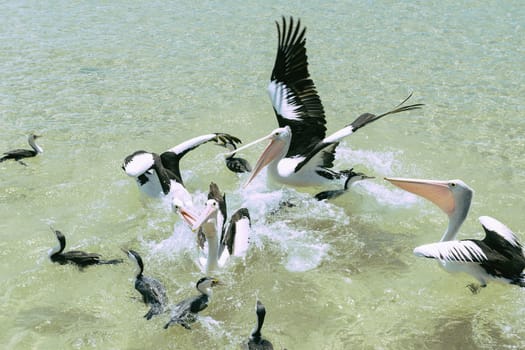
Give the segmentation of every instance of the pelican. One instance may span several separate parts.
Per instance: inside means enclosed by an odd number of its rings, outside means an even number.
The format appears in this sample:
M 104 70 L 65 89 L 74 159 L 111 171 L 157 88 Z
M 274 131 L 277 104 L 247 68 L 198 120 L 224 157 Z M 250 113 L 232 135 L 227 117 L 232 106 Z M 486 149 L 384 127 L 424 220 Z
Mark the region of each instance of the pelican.
M 198 296 L 190 297 L 180 302 L 174 306 L 171 315 L 171 319 L 164 325 L 164 329 L 166 329 L 173 324 L 179 324 L 187 329 L 191 329 L 190 324 L 195 322 L 198 313 L 207 308 L 212 294 L 212 288 L 220 284 L 218 279 L 211 277 L 203 277 L 197 282 L 196 287 L 201 294 Z
M 213 133 L 192 138 L 160 154 L 160 155 L 142 150 L 137 151 L 126 157 L 123 163 L 122 168 L 128 176 L 134 177 L 139 188 L 142 192 L 151 197 L 158 197 L 169 196 L 177 198 L 186 205 L 191 205 L 191 195 L 185 187 L 181 174 L 179 165 L 181 158 L 190 151 L 203 144 L 212 141 L 219 145 L 233 144 L 242 142 L 238 138 L 225 133 Z
M 494 218 L 487 216 L 481 216 L 479 220 L 486 234 L 483 240 L 468 239 L 464 240 L 456 240 L 457 233 L 468 214 L 473 194 L 473 190 L 461 180 L 451 180 L 447 181 L 395 178 L 385 178 L 391 183 L 407 191 L 423 197 L 436 205 L 448 215 L 449 219 L 448 227 L 439 242 L 423 245 L 415 248 L 413 253 L 417 256 L 436 259 L 443 268 L 450 272 L 464 272 L 470 274 L 479 281 L 479 285 L 473 283 L 466 286 L 475 294 L 491 280 L 525 287 L 525 275 L 522 271 L 525 267 L 525 257 L 520 243 L 512 231 L 506 226 Z
M 208 255 L 204 263 L 207 273 L 213 272 L 218 268 L 224 266 L 230 256 L 245 257 L 249 245 L 250 219 L 248 209 L 244 208 L 238 209 L 231 217 L 227 228 L 224 224 L 227 217 L 225 202 L 221 204 L 222 203 L 213 198 L 207 200 L 204 210 L 194 223 L 192 229 L 195 230 L 201 229 L 206 239 L 208 246 Z M 210 197 L 221 197 L 217 196 L 218 188 L 213 182 L 210 188 L 215 190 L 209 193 Z M 223 194 L 222 199 L 225 199 Z
M 338 197 L 345 193 L 349 188 L 353 184 L 359 181 L 368 179 L 372 179 L 375 177 L 368 176 L 363 173 L 357 173 L 350 169 L 346 175 L 346 178 L 343 189 L 333 190 L 329 190 L 321 192 L 315 195 L 315 198 L 320 201 L 323 200 L 333 199 Z
M 294 186 L 320 186 L 342 178 L 345 172 L 332 170 L 336 148 L 341 140 L 368 124 L 388 115 L 421 108 L 422 104 L 402 106 L 411 96 L 410 95 L 394 109 L 380 115 L 368 113 L 363 114 L 342 129 L 326 137 L 326 123 L 323 106 L 307 68 L 308 64 L 305 45 L 305 28 L 301 28 L 300 20 L 295 27 L 291 17 L 288 27 L 284 16 L 281 27 L 277 21 L 278 41 L 277 54 L 268 89 L 279 127 L 266 136 L 237 149 L 238 152 L 265 140 L 271 141 L 261 155 L 245 185 L 249 184 L 265 166 L 269 164 L 269 177 L 278 182 Z
M 168 300 L 165 288 L 161 282 L 151 277 L 143 276 L 144 266 L 143 261 L 140 255 L 136 251 L 129 249 L 131 250 L 122 250 L 135 265 L 135 280 L 134 287 L 142 296 L 143 302 L 151 308 L 144 316 L 148 321 L 154 316 L 163 313 Z
M 273 346 L 271 342 L 263 338 L 262 339 L 261 330 L 264 322 L 266 311 L 265 306 L 257 299 L 255 308 L 257 317 L 257 322 L 255 327 L 251 333 L 249 339 L 243 346 L 243 350 L 273 350 Z
M 0 162 L 11 159 L 17 161 L 22 165 L 27 166 L 27 164 L 21 160 L 25 158 L 34 157 L 39 153 L 43 153 L 43 149 L 36 143 L 36 139 L 42 136 L 31 134 L 28 137 L 28 142 L 32 149 L 33 150 L 23 149 L 15 149 L 10 151 L 4 152 L 4 156 L 0 158 Z
M 93 253 L 89 253 L 82 251 L 76 251 L 78 250 L 64 252 L 66 244 L 66 239 L 62 232 L 58 230 L 51 229 L 55 234 L 59 244 L 53 248 L 49 252 L 49 256 L 51 261 L 62 265 L 67 264 L 72 264 L 78 266 L 81 270 L 85 267 L 92 265 L 103 264 L 116 264 L 121 263 L 124 261 L 121 259 L 103 260 L 99 254 Z

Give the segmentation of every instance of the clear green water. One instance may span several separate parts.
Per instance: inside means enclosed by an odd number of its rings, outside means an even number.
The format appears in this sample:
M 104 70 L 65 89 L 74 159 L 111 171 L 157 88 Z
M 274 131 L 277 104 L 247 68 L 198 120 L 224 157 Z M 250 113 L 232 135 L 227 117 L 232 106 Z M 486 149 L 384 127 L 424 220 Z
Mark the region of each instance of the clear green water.
M 256 295 L 267 305 L 267 319 L 263 332 L 278 349 L 524 349 L 524 290 L 494 283 L 474 297 L 464 286 L 473 281 L 469 276 L 447 274 L 433 262 L 412 256 L 413 247 L 440 239 L 447 218 L 431 204 L 395 189 L 381 179 L 388 176 L 446 179 L 461 178 L 477 191 L 470 213 L 459 238 L 483 237 L 476 217 L 489 214 L 503 221 L 525 241 L 523 226 L 525 75 L 525 8 L 520 1 L 417 2 L 355 1 L 328 3 L 312 1 L 258 2 L 107 2 L 7 2 L 0 5 L 0 150 L 22 147 L 29 132 L 41 133 L 44 154 L 30 161 L 27 168 L 7 162 L 0 164 L 0 341 L 5 349 L 235 349 L 249 334 L 254 322 L 253 308 Z M 245 263 L 233 264 L 217 275 L 226 285 L 216 289 L 212 303 L 191 333 L 181 328 L 162 330 L 167 315 L 145 322 L 146 307 L 135 298 L 131 264 L 94 267 L 80 273 L 74 267 L 51 265 L 46 252 L 57 243 L 48 227 L 52 225 L 66 233 L 69 247 L 99 252 L 108 257 L 124 257 L 119 247 L 131 247 L 141 252 L 146 262 L 146 273 L 162 280 L 173 303 L 195 293 L 194 282 L 203 275 L 195 262 L 198 256 L 192 235 L 163 204 L 141 201 L 135 184 L 119 168 L 124 157 L 139 148 L 160 152 L 193 136 L 214 131 L 230 132 L 247 142 L 265 134 L 277 125 L 265 90 L 275 56 L 276 32 L 274 23 L 282 15 L 299 16 L 307 27 L 307 45 L 311 72 L 326 109 L 329 133 L 347 124 L 364 111 L 379 113 L 390 109 L 413 90 L 413 101 L 427 104 L 423 110 L 379 121 L 347 139 L 338 150 L 337 168 L 354 167 L 377 177 L 331 203 L 315 203 L 308 194 L 266 183 L 264 175 L 242 191 L 243 178 L 227 172 L 215 146 L 202 147 L 183 160 L 184 177 L 197 202 L 203 201 L 209 181 L 215 181 L 227 194 L 231 210 L 247 204 L 254 219 L 254 244 Z M 269 215 L 284 198 L 299 206 Z M 255 163 L 259 148 L 244 155 Z

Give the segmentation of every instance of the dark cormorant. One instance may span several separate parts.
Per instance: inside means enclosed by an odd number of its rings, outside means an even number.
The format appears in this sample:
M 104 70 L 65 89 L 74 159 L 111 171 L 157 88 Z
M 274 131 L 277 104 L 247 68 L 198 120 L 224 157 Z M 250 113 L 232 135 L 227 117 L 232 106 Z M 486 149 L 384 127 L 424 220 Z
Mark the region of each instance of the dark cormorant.
M 264 322 L 266 311 L 264 306 L 258 299 L 256 302 L 256 309 L 255 307 L 257 318 L 257 322 L 255 327 L 252 332 L 248 341 L 243 346 L 243 350 L 273 350 L 273 346 L 271 342 L 263 338 L 262 339 L 261 330 Z
M 5 155 L 0 158 L 0 162 L 11 159 L 18 161 L 21 165 L 27 166 L 27 164 L 20 160 L 24 158 L 34 157 L 38 154 L 43 152 L 43 150 L 40 146 L 36 144 L 35 140 L 41 136 L 33 134 L 30 134 L 28 138 L 28 142 L 32 149 L 33 150 L 23 149 L 17 149 L 9 151 L 2 153 Z
M 141 257 L 136 251 L 129 249 L 131 250 L 123 250 L 131 261 L 135 264 L 136 268 L 135 273 L 135 281 L 134 286 L 137 291 L 142 295 L 144 303 L 150 306 L 150 310 L 143 316 L 149 321 L 153 316 L 163 313 L 168 300 L 164 286 L 158 280 L 143 275 L 144 265 Z
M 52 248 L 49 255 L 51 261 L 62 265 L 67 264 L 72 264 L 76 265 L 81 269 L 85 267 L 90 265 L 105 264 L 116 264 L 121 263 L 124 261 L 121 259 L 103 260 L 99 254 L 73 250 L 74 251 L 63 252 L 66 245 L 66 241 L 65 236 L 58 230 L 50 229 L 54 232 L 59 243 L 56 247 Z
M 197 314 L 208 307 L 208 304 L 212 294 L 212 288 L 220 283 L 218 279 L 211 277 L 203 277 L 197 282 L 196 287 L 201 294 L 196 296 L 185 299 L 174 306 L 172 310 L 171 318 L 163 327 L 166 329 L 173 324 L 179 324 L 187 329 L 191 329 L 190 324 L 195 322 Z

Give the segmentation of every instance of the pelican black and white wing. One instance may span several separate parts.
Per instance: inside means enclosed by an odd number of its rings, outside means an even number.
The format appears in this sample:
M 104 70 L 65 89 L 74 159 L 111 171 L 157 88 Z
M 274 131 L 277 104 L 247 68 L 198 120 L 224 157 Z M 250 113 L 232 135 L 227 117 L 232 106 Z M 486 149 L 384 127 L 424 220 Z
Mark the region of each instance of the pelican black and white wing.
M 160 156 L 161 160 L 164 167 L 171 172 L 179 179 L 181 184 L 183 184 L 179 166 L 180 159 L 190 151 L 208 142 L 214 142 L 218 145 L 225 147 L 228 144 L 238 144 L 242 141 L 236 137 L 226 133 L 212 133 L 195 137 L 184 142 L 164 152 Z
M 305 45 L 305 34 L 306 28 L 301 28 L 300 19 L 295 26 L 294 21 L 291 17 L 288 23 L 283 16 L 281 26 L 276 21 L 278 34 L 278 46 L 276 58 L 268 89 L 269 95 L 280 127 L 289 126 L 292 131 L 292 137 L 291 144 L 286 157 L 308 154 L 311 146 L 316 144 L 325 137 L 326 127 L 324 109 L 314 83 L 310 78 Z
M 234 213 L 230 219 L 230 222 L 226 231 L 221 239 L 221 246 L 219 252 L 219 256 L 222 256 L 224 250 L 227 249 L 229 255 L 242 256 L 246 254 L 248 248 L 251 223 L 249 212 L 247 208 L 240 208 Z
M 505 225 L 499 221 L 494 218 L 487 216 L 480 216 L 479 220 L 486 234 L 484 241 L 487 245 L 491 246 L 495 246 L 510 245 L 516 248 L 521 249 L 521 245 L 518 240 L 514 233 Z
M 422 245 L 414 249 L 414 255 L 421 257 L 424 257 L 447 261 L 470 263 L 480 263 L 488 260 L 487 256 L 478 243 L 478 242 L 471 240 L 455 240 L 453 241 L 446 241 Z
M 411 94 L 393 109 L 383 114 L 377 115 L 370 113 L 365 113 L 356 118 L 354 121 L 343 128 L 325 138 L 314 147 L 306 154 L 304 154 L 305 158 L 295 167 L 295 172 L 297 172 L 306 165 L 328 168 L 332 168 L 335 157 L 335 149 L 341 140 L 355 132 L 366 125 L 388 115 L 422 108 L 423 104 L 415 104 L 404 106 L 402 105 L 413 95 Z

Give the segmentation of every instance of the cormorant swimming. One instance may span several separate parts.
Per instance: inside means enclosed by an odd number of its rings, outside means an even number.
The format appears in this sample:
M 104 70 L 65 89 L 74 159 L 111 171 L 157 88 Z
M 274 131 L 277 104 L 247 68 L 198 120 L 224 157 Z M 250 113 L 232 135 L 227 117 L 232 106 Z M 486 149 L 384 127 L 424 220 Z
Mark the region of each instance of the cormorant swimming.
M 27 164 L 20 160 L 24 158 L 35 157 L 38 153 L 43 153 L 43 149 L 38 145 L 37 145 L 35 141 L 40 135 L 30 134 L 28 138 L 28 142 L 32 149 L 33 150 L 23 149 L 15 149 L 10 151 L 4 152 L 4 156 L 0 158 L 0 162 L 11 159 L 18 161 L 21 165 L 27 166 Z
M 52 248 L 49 255 L 51 261 L 62 265 L 66 264 L 70 264 L 77 265 L 81 269 L 90 265 L 105 264 L 116 264 L 121 263 L 124 261 L 121 259 L 103 260 L 99 254 L 73 250 L 74 251 L 63 252 L 66 245 L 66 241 L 65 236 L 58 230 L 50 229 L 54 232 L 59 243 L 56 247 Z
M 248 341 L 243 346 L 243 350 L 273 350 L 273 346 L 271 342 L 263 338 L 262 339 L 261 330 L 265 318 L 266 310 L 263 304 L 258 300 L 256 302 L 256 309 L 255 307 L 257 318 L 257 322 L 255 327 L 252 332 Z
M 197 314 L 208 307 L 208 304 L 212 294 L 212 288 L 220 283 L 218 279 L 211 277 L 202 277 L 196 284 L 196 288 L 202 294 L 185 299 L 174 306 L 172 311 L 171 318 L 163 327 L 166 329 L 173 324 L 179 324 L 187 329 L 191 329 L 190 324 L 195 322 Z
M 131 250 L 123 250 L 131 261 L 135 264 L 136 268 L 135 273 L 135 280 L 134 287 L 142 296 L 144 303 L 150 306 L 150 310 L 143 316 L 149 321 L 153 316 L 163 313 L 168 300 L 165 288 L 160 281 L 143 275 L 144 265 L 141 256 L 136 251 L 129 249 Z

